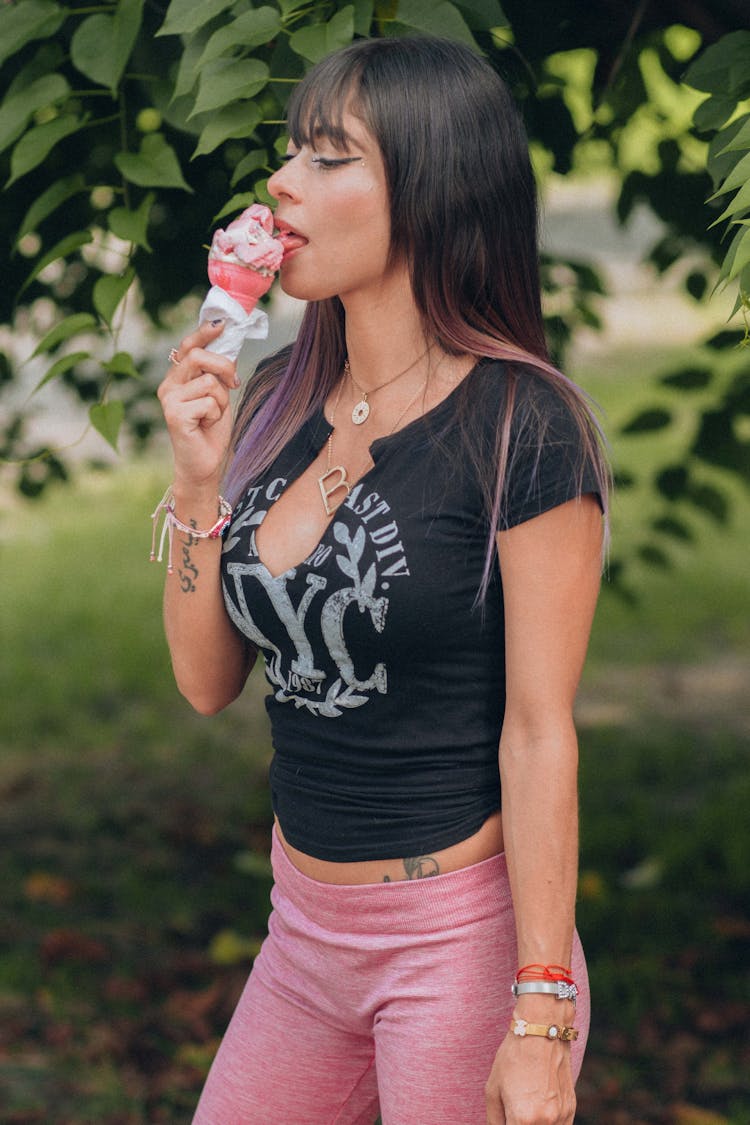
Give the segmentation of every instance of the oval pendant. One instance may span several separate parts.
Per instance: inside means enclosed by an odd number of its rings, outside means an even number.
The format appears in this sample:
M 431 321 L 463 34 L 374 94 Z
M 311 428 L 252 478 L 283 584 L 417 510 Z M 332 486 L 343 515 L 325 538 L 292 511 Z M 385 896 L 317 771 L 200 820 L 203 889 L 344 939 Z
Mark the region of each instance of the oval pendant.
M 363 424 L 369 416 L 370 412 L 370 407 L 366 400 L 363 399 L 354 406 L 351 417 L 354 424 L 359 425 Z

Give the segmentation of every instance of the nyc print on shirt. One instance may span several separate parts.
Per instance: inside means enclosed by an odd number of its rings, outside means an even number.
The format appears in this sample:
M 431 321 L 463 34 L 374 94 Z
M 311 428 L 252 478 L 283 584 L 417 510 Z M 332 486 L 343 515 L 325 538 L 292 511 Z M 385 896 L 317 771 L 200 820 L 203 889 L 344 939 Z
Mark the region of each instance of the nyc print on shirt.
M 330 718 L 340 716 L 343 710 L 365 706 L 374 692 L 385 694 L 388 688 L 387 665 L 377 657 L 376 635 L 384 632 L 390 603 L 388 593 L 393 582 L 410 576 L 404 547 L 389 504 L 377 492 L 359 483 L 342 504 L 317 547 L 303 562 L 274 578 L 259 558 L 254 535 L 270 505 L 282 494 L 288 480 L 277 477 L 267 485 L 249 489 L 235 518 L 224 550 L 229 554 L 238 545 L 243 528 L 249 535 L 249 561 L 229 561 L 225 568 L 225 597 L 231 618 L 246 637 L 266 655 L 266 673 L 276 700 Z

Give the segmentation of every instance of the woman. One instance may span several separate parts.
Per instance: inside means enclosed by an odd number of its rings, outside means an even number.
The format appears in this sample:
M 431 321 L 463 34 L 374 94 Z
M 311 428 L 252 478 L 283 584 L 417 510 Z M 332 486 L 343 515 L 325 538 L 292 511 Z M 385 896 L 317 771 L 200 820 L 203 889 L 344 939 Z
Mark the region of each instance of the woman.
M 197 533 L 181 540 L 182 579 L 166 582 L 165 621 L 178 686 L 200 713 L 213 714 L 238 696 L 261 649 L 271 689 L 274 906 L 265 943 L 212 1068 L 194 1120 L 202 1125 L 370 1125 L 380 1111 L 384 1125 L 569 1124 L 589 1020 L 585 965 L 574 927 L 577 858 L 576 739 L 571 714 L 598 590 L 607 473 L 595 426 L 581 393 L 549 364 L 542 328 L 537 268 L 535 191 L 522 124 L 506 89 L 488 66 L 464 46 L 421 38 L 361 41 L 321 62 L 299 85 L 289 106 L 290 151 L 268 185 L 287 248 L 280 275 L 284 291 L 308 302 L 298 339 L 255 373 L 232 424 L 229 391 L 238 384 L 233 363 L 205 349 L 221 327 L 203 327 L 182 342 L 159 392 L 174 449 L 175 514 Z M 197 535 L 217 526 L 217 498 L 228 456 L 227 494 L 235 509 L 225 542 Z

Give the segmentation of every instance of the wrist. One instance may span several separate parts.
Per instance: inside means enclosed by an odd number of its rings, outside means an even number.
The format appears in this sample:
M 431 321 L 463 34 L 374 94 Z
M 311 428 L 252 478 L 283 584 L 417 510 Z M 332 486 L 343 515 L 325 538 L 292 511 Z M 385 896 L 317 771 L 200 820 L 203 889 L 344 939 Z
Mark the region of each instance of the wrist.
M 532 1022 L 542 1022 L 571 1024 L 575 1021 L 576 1007 L 570 1000 L 560 1000 L 553 996 L 542 994 L 530 994 L 517 997 L 514 1009 L 514 1015 Z
M 206 511 L 218 511 L 221 482 L 221 477 L 212 478 L 198 482 L 176 477 L 171 487 L 171 493 L 176 506 L 178 505 L 185 510 L 196 508 L 202 513 Z

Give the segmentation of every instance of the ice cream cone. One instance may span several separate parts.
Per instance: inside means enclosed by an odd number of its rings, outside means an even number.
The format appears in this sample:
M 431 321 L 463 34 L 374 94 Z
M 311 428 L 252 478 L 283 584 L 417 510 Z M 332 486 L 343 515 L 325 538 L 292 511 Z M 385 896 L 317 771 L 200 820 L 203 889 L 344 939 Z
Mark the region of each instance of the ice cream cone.
M 247 266 L 209 259 L 208 266 L 208 274 L 210 282 L 229 294 L 232 298 L 240 303 L 247 313 L 252 311 L 260 297 L 269 290 L 274 280 L 274 275 L 266 276 Z

